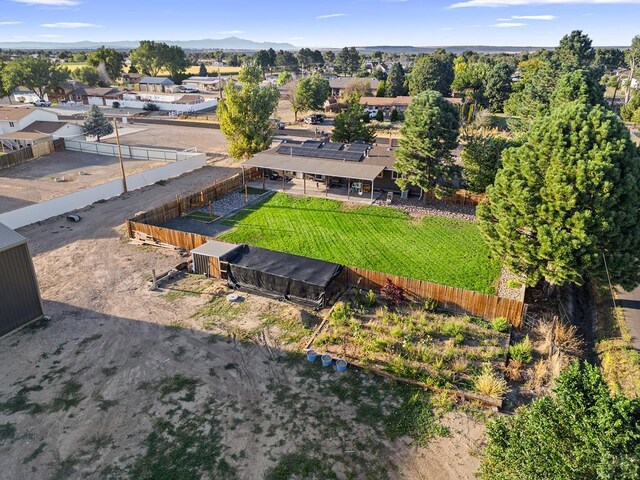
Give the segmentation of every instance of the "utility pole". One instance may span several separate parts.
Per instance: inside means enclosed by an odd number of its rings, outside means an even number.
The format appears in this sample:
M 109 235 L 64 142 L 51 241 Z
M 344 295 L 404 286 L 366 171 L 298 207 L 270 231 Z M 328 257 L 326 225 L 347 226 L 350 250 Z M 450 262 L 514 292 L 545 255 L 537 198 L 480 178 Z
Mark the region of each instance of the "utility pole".
M 126 176 L 124 166 L 123 158 L 122 154 L 120 141 L 118 128 L 117 121 L 116 117 L 114 117 L 114 124 L 116 136 L 118 152 L 121 172 L 124 192 L 125 193 L 128 191 L 127 186 Z

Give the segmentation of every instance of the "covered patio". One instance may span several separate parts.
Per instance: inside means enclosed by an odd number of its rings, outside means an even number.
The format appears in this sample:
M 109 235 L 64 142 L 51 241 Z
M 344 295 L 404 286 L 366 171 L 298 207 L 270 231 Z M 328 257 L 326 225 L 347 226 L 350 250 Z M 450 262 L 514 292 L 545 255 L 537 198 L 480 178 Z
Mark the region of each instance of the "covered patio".
M 291 156 L 278 154 L 262 153 L 246 161 L 242 166 L 244 173 L 245 168 L 252 167 L 261 169 L 261 178 L 251 182 L 251 186 L 259 187 L 264 189 L 277 190 L 292 194 L 331 198 L 343 201 L 347 200 L 360 203 L 373 203 L 382 192 L 376 192 L 376 180 L 386 167 L 378 165 L 363 164 L 359 162 L 328 160 L 318 158 Z M 276 180 L 272 179 L 272 171 L 280 177 Z

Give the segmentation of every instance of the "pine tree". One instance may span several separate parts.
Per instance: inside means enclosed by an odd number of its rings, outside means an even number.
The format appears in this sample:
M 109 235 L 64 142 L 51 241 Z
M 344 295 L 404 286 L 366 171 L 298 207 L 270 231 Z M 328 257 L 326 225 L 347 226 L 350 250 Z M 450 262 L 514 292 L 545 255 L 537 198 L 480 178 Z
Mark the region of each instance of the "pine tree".
M 405 87 L 405 73 L 403 68 L 400 63 L 395 63 L 392 68 L 390 72 L 386 81 L 386 93 L 385 91 L 387 97 L 394 97 L 401 96 L 406 94 Z
M 511 83 L 512 69 L 506 62 L 499 62 L 492 67 L 487 73 L 484 96 L 492 112 L 502 112 L 505 104 L 511 92 Z
M 616 115 L 600 105 L 594 106 L 576 101 L 562 105 L 534 123 L 522 147 L 504 150 L 502 157 L 503 168 L 498 172 L 493 187 L 488 188 L 489 203 L 478 205 L 480 227 L 495 256 L 501 258 L 510 270 L 527 276 L 529 285 L 533 285 L 543 278 L 553 284 L 582 283 L 585 276 L 590 275 L 602 281 L 607 282 L 604 256 L 613 282 L 629 289 L 640 282 L 640 223 L 637 218 L 640 207 L 640 158 L 626 128 Z
M 467 183 L 467 187 L 471 192 L 481 193 L 485 192 L 488 187 L 493 184 L 496 175 L 502 164 L 501 158 L 503 150 L 516 144 L 501 137 L 483 136 L 477 136 L 467 137 L 465 146 L 462 151 L 461 156 L 464 168 L 464 177 Z
M 374 127 L 366 124 L 363 117 L 362 108 L 359 102 L 360 97 L 356 94 L 347 99 L 347 107 L 335 117 L 331 140 L 337 142 L 351 143 L 355 141 L 363 141 L 369 143 L 375 141 L 376 136 Z
M 101 138 L 102 137 L 113 133 L 113 127 L 102 111 L 95 105 L 92 105 L 87 113 L 84 124 L 84 130 L 86 136 L 96 136 L 99 143 Z
M 206 67 L 204 63 L 200 63 L 198 76 L 203 77 L 208 77 L 208 72 Z
M 405 190 L 411 185 L 419 186 L 424 192 L 433 191 L 438 198 L 452 190 L 452 181 L 455 170 L 451 152 L 456 147 L 459 127 L 459 117 L 458 110 L 439 93 L 435 91 L 426 91 L 414 97 L 405 114 L 405 120 L 400 130 L 401 137 L 395 159 L 394 168 L 401 176 L 396 182 L 401 189 Z

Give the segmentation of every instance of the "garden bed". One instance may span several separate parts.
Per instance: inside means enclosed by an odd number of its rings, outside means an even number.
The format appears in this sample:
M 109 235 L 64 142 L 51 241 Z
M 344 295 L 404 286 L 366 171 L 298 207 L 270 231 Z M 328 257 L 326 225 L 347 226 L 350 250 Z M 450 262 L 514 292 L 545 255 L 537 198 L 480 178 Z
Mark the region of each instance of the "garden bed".
M 344 358 L 365 367 L 380 371 L 438 390 L 470 392 L 469 398 L 479 395 L 499 400 L 506 392 L 506 384 L 501 374 L 509 347 L 508 322 L 500 318 L 491 323 L 475 317 L 450 315 L 433 311 L 432 305 L 405 304 L 397 308 L 390 308 L 380 302 L 373 293 L 359 292 L 352 289 L 335 306 L 324 325 L 314 338 L 311 347 L 320 353 L 329 353 L 336 358 Z

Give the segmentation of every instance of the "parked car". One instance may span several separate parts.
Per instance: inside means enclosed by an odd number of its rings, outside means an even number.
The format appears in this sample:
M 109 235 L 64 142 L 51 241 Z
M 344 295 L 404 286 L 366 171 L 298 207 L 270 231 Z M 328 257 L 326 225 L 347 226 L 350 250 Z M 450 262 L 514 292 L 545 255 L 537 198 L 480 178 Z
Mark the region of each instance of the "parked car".
M 36 106 L 41 107 L 49 107 L 51 106 L 51 102 L 44 100 L 41 99 L 34 102 L 32 103 Z
M 278 119 L 271 118 L 270 121 L 275 128 L 279 130 L 281 130 L 285 129 L 286 125 L 285 122 L 282 121 Z
M 304 118 L 304 123 L 310 124 L 314 125 L 318 123 L 317 119 L 314 114 L 314 116 L 308 116 Z
M 378 109 L 376 108 L 365 108 L 363 112 L 363 114 L 368 114 L 370 119 L 375 119 L 378 113 Z
M 180 91 L 183 93 L 187 93 L 192 94 L 199 93 L 201 92 L 197 89 L 195 88 L 185 87 Z
M 316 114 L 312 116 L 315 116 L 317 123 L 323 123 L 326 118 L 326 115 L 322 114 Z
M 271 170 L 268 175 L 269 179 L 273 181 L 279 180 L 283 180 L 283 176 L 278 173 L 277 171 Z M 290 182 L 291 178 L 285 175 L 284 178 L 285 182 Z

